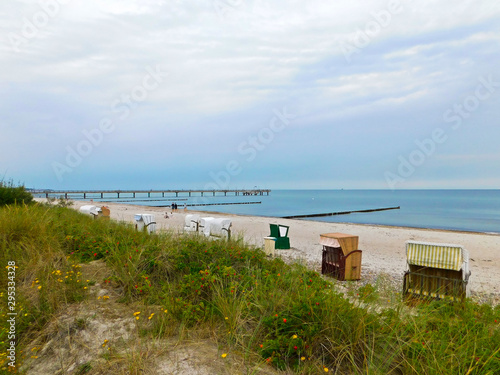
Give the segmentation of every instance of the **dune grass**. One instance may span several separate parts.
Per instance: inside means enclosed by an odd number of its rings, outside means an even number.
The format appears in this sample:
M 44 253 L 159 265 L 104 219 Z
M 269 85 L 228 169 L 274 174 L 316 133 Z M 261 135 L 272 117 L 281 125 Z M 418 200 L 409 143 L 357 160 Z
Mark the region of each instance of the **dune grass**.
M 30 206 L 7 206 L 0 209 L 0 264 L 16 263 L 17 352 L 21 353 L 63 306 L 87 299 L 88 289 L 96 280 L 86 280 L 80 272 L 81 265 L 97 260 L 104 262 L 113 276 L 97 282 L 111 284 L 121 295 L 120 303 L 137 307 L 134 317 L 142 336 L 158 339 L 176 336 L 183 338 L 208 337 L 219 344 L 223 360 L 234 353 L 253 363 L 268 364 L 288 373 L 307 374 L 329 373 L 342 374 L 500 374 L 500 307 L 472 303 L 456 304 L 433 302 L 410 309 L 400 302 L 381 309 L 367 308 L 377 305 L 380 298 L 376 286 L 363 286 L 355 298 L 342 295 L 331 281 L 299 264 L 289 265 L 278 259 L 267 259 L 263 251 L 248 246 L 239 239 L 228 241 L 212 241 L 201 237 L 168 233 L 153 235 L 136 232 L 131 225 L 109 221 L 93 220 L 68 208 L 34 205 Z M 8 341 L 6 293 L 8 280 L 6 271 L 0 274 L 1 299 L 0 343 L 6 348 Z M 8 370 L 6 354 L 2 349 L 2 369 Z
M 33 202 L 33 196 L 27 191 L 23 185 L 15 185 L 12 180 L 6 181 L 2 179 L 0 181 L 0 207 L 11 204 L 29 204 Z

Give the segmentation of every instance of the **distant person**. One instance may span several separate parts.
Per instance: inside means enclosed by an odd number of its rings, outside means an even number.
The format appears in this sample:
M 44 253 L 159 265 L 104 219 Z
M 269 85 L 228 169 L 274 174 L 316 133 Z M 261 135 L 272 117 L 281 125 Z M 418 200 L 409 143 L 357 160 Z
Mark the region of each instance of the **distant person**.
M 187 211 L 187 205 L 188 204 L 184 203 L 184 211 Z
M 169 219 L 170 218 L 167 211 L 166 213 L 165 211 L 164 217 L 165 219 Z

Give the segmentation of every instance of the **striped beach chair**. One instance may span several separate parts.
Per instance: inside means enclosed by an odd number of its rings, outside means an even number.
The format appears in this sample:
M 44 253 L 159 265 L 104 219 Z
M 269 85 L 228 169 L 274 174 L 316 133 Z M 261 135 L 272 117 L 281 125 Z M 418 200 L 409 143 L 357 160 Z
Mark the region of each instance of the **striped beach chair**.
M 468 282 L 470 274 L 469 267 L 469 255 L 467 250 L 460 245 L 422 242 L 412 241 L 406 241 L 407 269 L 404 275 L 403 288 L 403 295 L 406 300 L 421 299 L 434 299 L 461 300 L 470 295 Z

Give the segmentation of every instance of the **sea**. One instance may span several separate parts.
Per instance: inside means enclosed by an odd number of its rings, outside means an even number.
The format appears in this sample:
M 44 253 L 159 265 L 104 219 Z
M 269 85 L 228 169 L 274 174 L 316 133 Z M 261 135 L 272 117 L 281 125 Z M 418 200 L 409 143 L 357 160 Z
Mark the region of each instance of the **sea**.
M 217 193 L 214 197 L 212 193 L 190 197 L 185 193 L 163 197 L 159 194 L 150 197 L 137 195 L 133 198 L 107 199 L 108 201 L 147 206 L 165 207 L 167 212 L 172 203 L 176 203 L 180 209 L 186 204 L 188 209 L 247 215 L 279 217 L 302 215 L 326 214 L 342 212 L 398 207 L 398 209 L 307 218 L 303 219 L 327 222 L 338 222 L 439 229 L 489 233 L 500 233 L 500 190 L 460 190 L 273 190 L 267 195 L 248 196 Z M 94 202 L 100 200 L 95 197 Z

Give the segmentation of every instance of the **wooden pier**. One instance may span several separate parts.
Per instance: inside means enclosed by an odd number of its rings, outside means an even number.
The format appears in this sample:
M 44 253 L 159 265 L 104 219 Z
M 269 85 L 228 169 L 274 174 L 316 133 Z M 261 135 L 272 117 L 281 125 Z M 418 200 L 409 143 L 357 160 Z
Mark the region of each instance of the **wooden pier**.
M 47 198 L 51 197 L 69 199 L 84 198 L 82 199 L 98 198 L 103 199 L 117 197 L 115 198 L 126 197 L 136 198 L 141 196 L 150 198 L 153 197 L 160 197 L 164 198 L 184 196 L 202 196 L 206 195 L 217 196 L 223 196 L 232 195 L 237 196 L 241 195 L 246 196 L 258 196 L 269 195 L 271 189 L 243 189 L 197 190 L 188 190 L 182 189 L 176 190 L 172 189 L 158 190 L 86 190 L 36 190 L 34 189 L 29 192 L 34 196 L 44 196 Z

